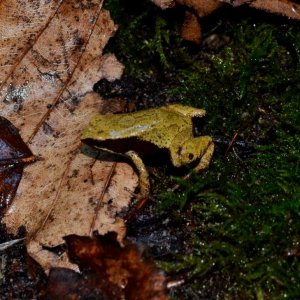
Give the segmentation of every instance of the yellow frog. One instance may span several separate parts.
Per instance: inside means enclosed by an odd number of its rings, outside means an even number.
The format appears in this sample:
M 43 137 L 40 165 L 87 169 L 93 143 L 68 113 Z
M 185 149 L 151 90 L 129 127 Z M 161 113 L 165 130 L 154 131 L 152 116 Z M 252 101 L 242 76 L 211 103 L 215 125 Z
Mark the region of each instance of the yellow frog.
M 214 145 L 211 137 L 207 136 L 202 136 L 196 137 L 194 134 L 193 118 L 200 118 L 206 115 L 205 110 L 177 104 L 130 113 L 110 115 L 98 115 L 92 118 L 89 124 L 84 130 L 81 136 L 81 141 L 95 148 L 118 154 L 130 158 L 137 169 L 139 173 L 140 187 L 140 193 L 139 197 L 144 198 L 148 197 L 150 186 L 148 173 L 143 162 L 144 157 L 156 155 L 158 150 L 166 150 L 169 154 L 172 163 L 175 167 L 179 167 L 198 161 L 194 169 L 197 173 L 208 167 L 214 150 Z

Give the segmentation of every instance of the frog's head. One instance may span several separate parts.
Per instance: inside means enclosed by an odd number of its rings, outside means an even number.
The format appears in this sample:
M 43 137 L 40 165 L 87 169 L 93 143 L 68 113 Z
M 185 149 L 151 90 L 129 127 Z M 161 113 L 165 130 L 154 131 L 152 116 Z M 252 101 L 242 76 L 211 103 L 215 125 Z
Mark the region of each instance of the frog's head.
M 204 156 L 207 157 L 211 158 L 213 151 L 213 145 L 212 138 L 208 136 L 200 136 L 202 137 L 198 137 L 188 140 L 182 145 L 180 153 L 180 157 L 181 163 L 182 165 L 187 164 L 189 164 L 198 160 L 201 160 Z

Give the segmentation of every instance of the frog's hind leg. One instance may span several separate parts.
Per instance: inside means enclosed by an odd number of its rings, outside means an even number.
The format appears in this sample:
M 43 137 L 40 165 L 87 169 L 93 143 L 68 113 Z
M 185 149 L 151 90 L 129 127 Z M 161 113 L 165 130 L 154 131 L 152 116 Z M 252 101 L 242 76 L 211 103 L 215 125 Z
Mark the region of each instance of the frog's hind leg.
M 148 199 L 150 190 L 150 184 L 148 172 L 142 160 L 136 152 L 132 151 L 129 151 L 125 153 L 126 156 L 130 158 L 137 170 L 139 174 L 139 186 L 140 190 L 137 196 L 136 197 L 138 201 L 137 206 L 140 206 L 140 202 L 146 202 L 145 198 L 146 199 Z

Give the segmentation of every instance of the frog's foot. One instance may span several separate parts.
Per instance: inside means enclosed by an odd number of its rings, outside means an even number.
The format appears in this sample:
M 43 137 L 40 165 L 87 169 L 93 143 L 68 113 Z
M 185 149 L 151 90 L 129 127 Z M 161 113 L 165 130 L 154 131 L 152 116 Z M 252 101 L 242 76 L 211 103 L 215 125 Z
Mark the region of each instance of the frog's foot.
M 140 189 L 138 194 L 135 194 L 135 198 L 137 199 L 137 203 L 135 205 L 135 209 L 138 210 L 142 209 L 146 203 L 149 196 L 150 188 L 150 184 L 148 172 L 142 160 L 136 152 L 132 151 L 129 151 L 124 154 L 131 159 L 139 174 L 139 189 Z
M 207 169 L 209 165 L 212 158 L 212 157 L 214 150 L 214 143 L 211 141 L 208 145 L 205 151 L 203 156 L 201 158 L 199 163 L 194 169 L 194 171 L 198 173 L 202 172 L 206 169 Z
M 209 142 L 203 156 L 201 158 L 199 162 L 193 170 L 193 172 L 197 172 L 198 173 L 202 172 L 206 169 L 207 169 L 212 158 L 212 157 L 214 150 L 214 144 L 211 140 L 211 142 Z M 173 192 L 180 188 L 180 184 L 176 184 L 171 190 Z M 191 172 L 185 176 L 184 177 L 185 180 L 189 179 L 191 175 Z M 208 139 L 205 137 L 200 137 L 197 139 Z

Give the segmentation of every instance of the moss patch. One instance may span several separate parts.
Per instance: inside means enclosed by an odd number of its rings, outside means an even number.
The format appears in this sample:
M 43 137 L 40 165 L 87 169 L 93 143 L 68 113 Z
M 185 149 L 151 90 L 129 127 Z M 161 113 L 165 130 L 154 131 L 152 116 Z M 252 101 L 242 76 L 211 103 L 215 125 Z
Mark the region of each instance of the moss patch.
M 115 38 L 107 50 L 116 54 L 126 67 L 126 75 L 134 79 L 140 93 L 139 98 L 144 106 L 153 106 L 171 102 L 177 102 L 207 109 L 208 115 L 201 133 L 212 135 L 216 140 L 216 151 L 210 169 L 202 175 L 195 175 L 187 182 L 177 179 L 182 185 L 181 191 L 174 193 L 165 193 L 155 200 L 164 211 L 169 210 L 169 217 L 182 218 L 187 235 L 185 252 L 174 254 L 174 260 L 159 262 L 168 271 L 188 270 L 188 282 L 171 293 L 174 299 L 208 298 L 217 299 L 295 299 L 300 297 L 300 239 L 299 235 L 300 187 L 299 158 L 300 140 L 299 133 L 300 115 L 299 111 L 300 93 L 300 25 L 286 19 L 247 9 L 224 9 L 205 19 L 204 24 L 204 42 L 199 46 L 191 45 L 181 40 L 178 31 L 182 17 L 182 11 L 178 9 L 163 12 L 147 1 L 119 1 L 109 0 L 106 4 L 120 28 Z M 225 157 L 225 152 L 230 140 L 238 133 L 234 146 Z M 148 84 L 155 88 L 149 89 Z

